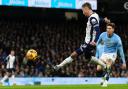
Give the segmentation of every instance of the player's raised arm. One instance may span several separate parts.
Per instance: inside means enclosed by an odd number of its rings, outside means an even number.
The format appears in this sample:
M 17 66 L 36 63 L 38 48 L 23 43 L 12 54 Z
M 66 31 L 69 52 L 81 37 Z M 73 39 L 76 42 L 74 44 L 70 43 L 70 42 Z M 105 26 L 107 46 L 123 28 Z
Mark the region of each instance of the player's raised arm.
M 100 17 L 100 22 L 102 23 L 106 23 L 107 24 L 111 22 L 110 18 L 109 20 L 108 17 L 102 18 L 104 17 Z

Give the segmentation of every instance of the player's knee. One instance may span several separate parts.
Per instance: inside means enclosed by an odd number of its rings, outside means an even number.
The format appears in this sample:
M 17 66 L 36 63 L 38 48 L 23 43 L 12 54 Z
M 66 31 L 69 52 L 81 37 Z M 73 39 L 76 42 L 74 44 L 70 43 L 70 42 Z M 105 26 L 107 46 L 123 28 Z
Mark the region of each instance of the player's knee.
M 97 67 L 97 71 L 101 71 L 102 69 L 102 68 L 99 64 Z
M 78 55 L 76 51 L 74 51 L 71 55 L 70 54 L 71 58 L 75 59 Z
M 111 66 L 113 64 L 112 60 L 108 60 L 106 63 L 106 64 Z

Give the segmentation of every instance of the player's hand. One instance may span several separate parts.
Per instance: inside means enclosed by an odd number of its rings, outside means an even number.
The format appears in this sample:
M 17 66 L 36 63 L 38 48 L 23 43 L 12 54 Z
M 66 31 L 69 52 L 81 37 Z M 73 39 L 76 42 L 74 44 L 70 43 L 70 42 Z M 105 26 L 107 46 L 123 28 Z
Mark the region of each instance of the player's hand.
M 89 43 L 93 46 L 96 46 L 96 43 L 93 41 Z
M 105 23 L 110 23 L 111 22 L 110 19 L 109 20 L 106 16 L 104 19 Z
M 122 69 L 126 69 L 126 64 L 122 64 Z

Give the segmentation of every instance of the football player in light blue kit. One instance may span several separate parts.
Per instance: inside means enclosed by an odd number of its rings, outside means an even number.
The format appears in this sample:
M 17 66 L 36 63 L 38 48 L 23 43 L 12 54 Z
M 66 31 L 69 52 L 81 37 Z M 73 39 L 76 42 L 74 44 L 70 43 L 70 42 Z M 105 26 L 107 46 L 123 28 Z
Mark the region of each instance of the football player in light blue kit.
M 104 43 L 104 50 L 100 58 L 99 59 L 98 61 L 96 57 L 92 57 L 91 61 L 92 61 L 102 66 L 103 69 L 106 69 L 104 76 L 103 80 L 104 78 L 103 84 L 102 86 L 106 87 L 108 82 L 107 81 L 109 80 L 109 76 L 111 71 L 110 72 L 110 68 L 114 63 L 117 57 L 117 52 L 118 52 L 121 58 L 122 62 L 122 69 L 126 69 L 126 65 L 125 58 L 124 54 L 123 49 L 122 43 L 120 37 L 116 34 L 114 33 L 115 25 L 114 23 L 111 23 L 107 24 L 106 28 L 106 32 L 103 32 L 100 36 L 97 42 L 97 46 L 102 40 Z

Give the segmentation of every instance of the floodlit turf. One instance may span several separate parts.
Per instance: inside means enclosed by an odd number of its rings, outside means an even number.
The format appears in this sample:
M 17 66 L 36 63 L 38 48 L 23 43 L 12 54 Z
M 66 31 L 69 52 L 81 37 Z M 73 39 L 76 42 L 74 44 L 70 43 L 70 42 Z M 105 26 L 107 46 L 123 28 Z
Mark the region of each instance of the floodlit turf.
M 99 85 L 49 85 L 35 86 L 0 86 L 0 89 L 128 89 L 128 83 L 127 85 L 125 84 L 117 84 L 119 85 L 115 84 L 117 85 L 111 84 L 113 85 L 108 85 L 108 87 L 102 87 Z

